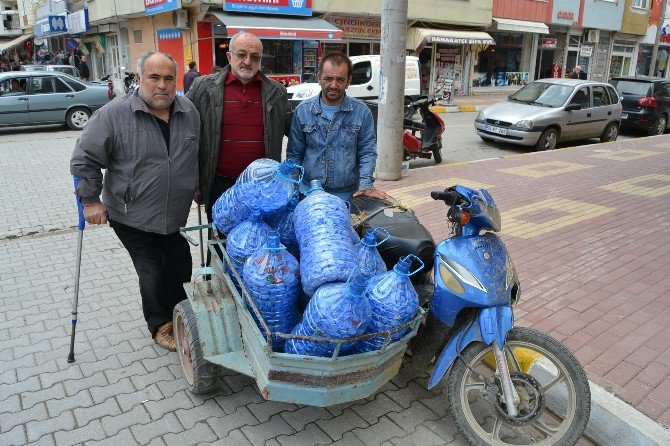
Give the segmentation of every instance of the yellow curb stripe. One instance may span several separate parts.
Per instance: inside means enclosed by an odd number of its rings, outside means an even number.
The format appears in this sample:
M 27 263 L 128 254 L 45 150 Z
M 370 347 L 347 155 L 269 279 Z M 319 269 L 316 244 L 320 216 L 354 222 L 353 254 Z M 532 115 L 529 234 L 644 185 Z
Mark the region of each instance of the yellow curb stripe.
M 460 106 L 460 111 L 463 112 L 472 112 L 476 111 L 476 106 L 468 105 L 462 105 L 464 106 Z

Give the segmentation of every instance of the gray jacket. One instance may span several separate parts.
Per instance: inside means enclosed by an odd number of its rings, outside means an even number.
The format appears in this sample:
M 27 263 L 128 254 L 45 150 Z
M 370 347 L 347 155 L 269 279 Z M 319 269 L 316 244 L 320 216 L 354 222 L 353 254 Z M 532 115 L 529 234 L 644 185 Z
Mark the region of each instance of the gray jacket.
M 186 96 L 191 100 L 200 113 L 201 119 L 202 138 L 200 144 L 199 164 L 200 168 L 200 188 L 206 205 L 212 206 L 209 195 L 214 181 L 219 156 L 225 80 L 230 70 L 229 64 L 221 72 L 196 78 Z M 264 142 L 266 157 L 277 161 L 281 161 L 283 136 L 288 135 L 292 115 L 285 88 L 279 83 L 268 78 L 259 71 L 262 81 L 261 93 L 262 97 L 264 133 Z
M 106 206 L 111 220 L 148 232 L 167 234 L 176 232 L 185 225 L 193 197 L 198 185 L 198 149 L 200 137 L 200 122 L 198 112 L 188 99 L 176 96 L 170 124 L 170 141 L 169 154 L 162 134 L 154 116 L 149 111 L 137 91 L 123 98 L 112 101 L 94 113 L 77 141 L 70 165 L 71 174 L 82 177 L 76 192 L 84 204 L 98 202 L 102 190 L 102 203 Z M 102 169 L 106 169 L 103 181 Z

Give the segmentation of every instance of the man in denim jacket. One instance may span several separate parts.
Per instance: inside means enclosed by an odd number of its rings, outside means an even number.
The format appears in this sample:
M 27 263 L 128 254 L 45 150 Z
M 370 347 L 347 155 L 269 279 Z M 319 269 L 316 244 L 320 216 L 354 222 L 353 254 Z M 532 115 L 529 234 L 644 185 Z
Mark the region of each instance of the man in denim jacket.
M 365 195 L 381 199 L 389 198 L 386 193 L 373 187 L 373 176 L 377 156 L 373 117 L 368 107 L 360 100 L 347 96 L 345 92 L 352 80 L 352 64 L 347 56 L 339 52 L 326 53 L 318 65 L 317 78 L 322 90 L 320 95 L 303 101 L 296 109 L 292 121 L 287 150 L 287 157 L 304 166 L 303 182 L 308 185 L 311 180 L 320 180 L 325 191 L 336 195 L 345 200 L 352 196 Z

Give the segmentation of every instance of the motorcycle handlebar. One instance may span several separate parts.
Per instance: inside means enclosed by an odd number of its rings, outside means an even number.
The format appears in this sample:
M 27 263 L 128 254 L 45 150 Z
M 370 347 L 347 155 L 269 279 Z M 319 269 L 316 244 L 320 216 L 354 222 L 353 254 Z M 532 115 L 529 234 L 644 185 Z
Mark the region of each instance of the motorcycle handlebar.
M 441 192 L 439 191 L 435 191 L 431 192 L 431 198 L 434 200 L 444 201 L 447 206 L 453 206 L 457 204 L 460 194 L 456 191 L 447 189 L 447 190 Z

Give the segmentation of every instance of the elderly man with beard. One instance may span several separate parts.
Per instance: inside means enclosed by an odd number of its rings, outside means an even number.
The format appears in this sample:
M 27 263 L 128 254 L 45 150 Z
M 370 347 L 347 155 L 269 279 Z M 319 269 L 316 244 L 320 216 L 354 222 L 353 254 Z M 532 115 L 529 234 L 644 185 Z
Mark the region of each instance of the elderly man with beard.
M 169 350 L 176 350 L 172 327 L 172 315 L 175 305 L 186 298 L 182 283 L 190 281 L 192 266 L 190 250 L 186 240 L 179 235 L 179 228 L 185 225 L 193 197 L 198 187 L 198 149 L 200 138 L 200 120 L 197 110 L 188 99 L 176 95 L 177 64 L 168 54 L 149 52 L 139 57 L 137 64 L 139 87 L 135 92 L 107 104 L 93 114 L 76 144 L 70 165 L 72 175 L 81 177 L 75 192 L 83 204 L 86 221 L 91 224 L 109 223 L 130 255 L 138 275 L 144 316 L 150 333 L 159 345 Z M 101 169 L 106 169 L 103 179 Z
M 227 58 L 229 62 L 220 72 L 196 78 L 186 96 L 191 100 L 200 113 L 202 139 L 200 145 L 199 167 L 200 171 L 200 186 L 208 217 L 212 221 L 211 208 L 221 194 L 234 184 L 241 172 L 252 162 L 261 158 L 269 158 L 279 161 L 281 157 L 283 135 L 288 135 L 291 119 L 291 111 L 285 88 L 259 71 L 264 47 L 259 38 L 250 33 L 240 32 L 231 38 Z

